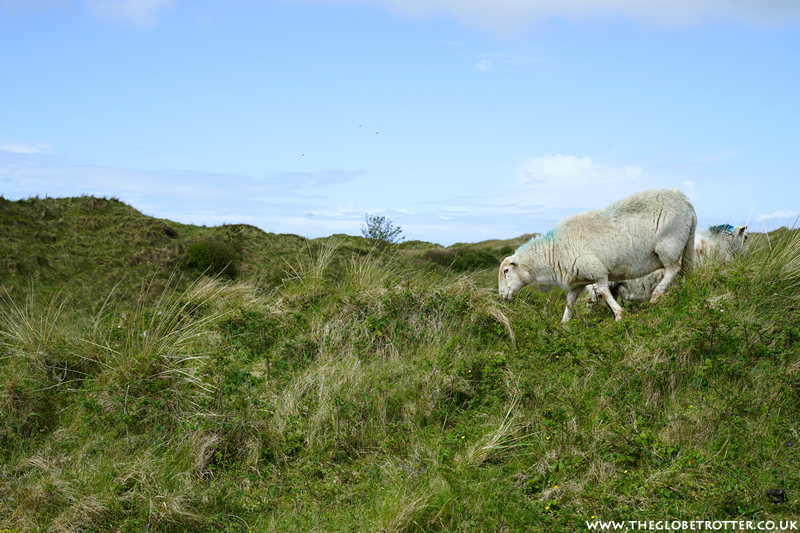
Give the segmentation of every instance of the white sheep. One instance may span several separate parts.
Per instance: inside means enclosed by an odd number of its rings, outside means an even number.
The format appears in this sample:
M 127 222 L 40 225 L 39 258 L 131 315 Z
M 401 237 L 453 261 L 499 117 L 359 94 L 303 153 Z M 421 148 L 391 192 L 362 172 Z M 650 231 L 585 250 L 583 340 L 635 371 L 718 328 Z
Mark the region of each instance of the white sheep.
M 660 268 L 643 277 L 615 282 L 609 282 L 609 288 L 613 297 L 617 300 L 631 301 L 646 301 L 651 299 L 653 291 L 657 285 L 661 282 L 665 274 L 665 270 Z M 589 305 L 596 303 L 601 296 L 596 285 L 592 284 L 586 287 L 588 295 L 586 302 Z
M 716 260 L 727 262 L 737 256 L 746 256 L 749 250 L 747 226 L 737 227 L 726 224 L 713 226 L 706 230 L 697 230 L 695 234 L 694 259 L 695 264 Z M 664 269 L 659 269 L 644 277 L 616 282 L 609 282 L 609 287 L 614 298 L 626 301 L 645 301 L 651 298 L 652 292 L 664 277 Z M 595 284 L 586 287 L 588 293 L 587 304 L 593 304 L 601 297 Z
M 709 261 L 718 260 L 725 262 L 730 261 L 735 256 L 746 256 L 749 250 L 747 226 L 736 227 L 729 224 L 723 224 L 710 227 L 708 231 L 697 231 L 695 238 L 695 257 L 699 264 Z
M 499 291 L 502 299 L 511 300 L 523 286 L 533 283 L 555 284 L 567 291 L 567 302 L 562 322 L 568 322 L 572 315 L 572 308 L 583 289 L 590 284 L 596 284 L 598 292 L 604 297 L 614 313 L 616 320 L 621 320 L 622 309 L 614 299 L 609 288 L 609 281 L 618 281 L 642 277 L 660 268 L 665 268 L 664 277 L 653 290 L 650 301 L 655 302 L 675 280 L 682 266 L 688 271 L 692 267 L 696 224 L 696 213 L 688 198 L 677 189 L 647 190 L 633 195 L 604 208 L 565 218 L 543 237 L 534 238 L 501 263 L 499 274 Z

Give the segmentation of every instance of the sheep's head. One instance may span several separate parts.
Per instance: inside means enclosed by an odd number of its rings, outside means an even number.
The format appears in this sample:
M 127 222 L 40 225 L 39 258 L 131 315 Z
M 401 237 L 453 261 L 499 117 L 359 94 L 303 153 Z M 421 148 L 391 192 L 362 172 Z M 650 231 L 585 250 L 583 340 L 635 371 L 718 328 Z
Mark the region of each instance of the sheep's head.
M 513 298 L 526 283 L 522 278 L 520 270 L 519 261 L 516 255 L 505 258 L 501 265 L 499 272 L 498 281 L 500 297 L 505 300 L 512 300 Z
M 733 232 L 733 242 L 731 248 L 731 254 L 746 256 L 749 250 L 747 227 L 747 226 L 737 227 Z

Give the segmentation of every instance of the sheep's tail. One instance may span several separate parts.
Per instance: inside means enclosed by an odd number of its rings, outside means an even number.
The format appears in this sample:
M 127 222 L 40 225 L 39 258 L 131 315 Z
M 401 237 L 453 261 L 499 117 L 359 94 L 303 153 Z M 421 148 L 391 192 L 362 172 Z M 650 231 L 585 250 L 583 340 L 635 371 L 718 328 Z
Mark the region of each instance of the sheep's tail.
M 685 276 L 692 272 L 694 260 L 694 249 L 697 218 L 694 208 L 691 208 L 692 219 L 688 241 L 685 246 L 682 255 L 682 271 Z

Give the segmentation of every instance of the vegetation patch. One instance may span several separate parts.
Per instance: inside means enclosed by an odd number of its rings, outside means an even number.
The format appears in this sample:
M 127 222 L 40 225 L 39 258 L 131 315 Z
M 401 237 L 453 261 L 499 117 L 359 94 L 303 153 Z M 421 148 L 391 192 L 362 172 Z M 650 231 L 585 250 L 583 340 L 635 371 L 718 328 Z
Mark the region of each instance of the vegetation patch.
M 378 254 L 365 238 L 338 236 L 315 240 L 267 234 L 248 226 L 200 228 L 162 222 L 179 233 L 173 237 L 120 202 L 85 198 L 64 202 L 50 199 L 0 203 L 13 219 L 4 218 L 3 246 L 51 258 L 53 267 L 22 253 L 14 257 L 34 274 L 29 278 L 5 271 L 0 309 L 0 524 L 12 531 L 583 531 L 587 520 L 792 520 L 798 513 L 800 442 L 800 236 L 794 231 L 753 236 L 750 255 L 730 263 L 702 265 L 672 288 L 657 304 L 626 303 L 624 319 L 617 323 L 607 306 L 580 307 L 569 325 L 560 324 L 564 291 L 539 292 L 526 287 L 512 303 L 498 300 L 494 268 L 458 270 L 418 258 L 431 250 L 485 250 L 496 258 L 527 238 L 439 248 L 425 242 L 390 245 Z M 242 257 L 239 278 L 177 275 L 174 267 L 192 242 L 208 237 L 228 243 Z M 69 271 L 53 256 L 80 239 L 108 242 L 85 257 L 68 259 Z M 51 220 L 69 226 L 89 216 L 107 217 L 105 225 L 64 236 Z M 116 215 L 143 231 L 132 235 L 120 223 L 116 240 L 104 232 Z M 141 246 L 138 264 L 114 245 L 124 238 Z M 87 263 L 122 264 L 113 283 Z M 168 257 L 174 268 L 159 275 Z
M 499 267 L 501 260 L 493 253 L 487 250 L 463 247 L 452 249 L 440 249 L 430 250 L 423 256 L 425 260 L 429 261 L 441 266 L 460 272 Z
M 231 279 L 235 279 L 239 271 L 239 260 L 237 252 L 233 245 L 218 239 L 212 238 L 204 238 L 193 243 L 188 246 L 186 263 L 190 267 L 202 273 L 212 276 L 218 276 L 223 275 Z

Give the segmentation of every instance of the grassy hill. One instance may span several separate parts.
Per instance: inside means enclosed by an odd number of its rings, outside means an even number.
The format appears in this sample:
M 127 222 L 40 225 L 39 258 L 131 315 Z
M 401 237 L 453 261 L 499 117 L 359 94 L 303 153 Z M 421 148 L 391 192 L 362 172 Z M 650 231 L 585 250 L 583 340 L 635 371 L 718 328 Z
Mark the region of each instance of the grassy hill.
M 0 201 L 0 278 L 7 291 L 0 308 L 0 528 L 23 531 L 586 531 L 587 520 L 790 520 L 800 512 L 800 376 L 800 235 L 788 229 L 754 237 L 748 258 L 725 265 L 709 264 L 685 278 L 656 305 L 626 305 L 625 319 L 617 324 L 607 306 L 581 309 L 569 325 L 561 325 L 564 292 L 527 289 L 511 304 L 496 297 L 496 264 L 529 237 L 447 247 L 411 241 L 377 254 L 365 239 L 343 236 L 315 239 L 269 234 L 248 226 L 194 227 L 146 217 L 119 201 L 86 198 Z M 241 264 L 234 279 L 204 277 L 186 264 L 190 247 L 205 238 L 228 244 Z M 785 500 L 775 504 L 764 491 L 785 489 Z
M 274 287 L 298 268 L 297 263 L 311 261 L 319 249 L 333 238 L 338 244 L 330 267 L 338 272 L 349 259 L 368 255 L 373 245 L 367 239 L 343 235 L 311 240 L 296 235 L 268 233 L 249 225 L 225 225 L 217 227 L 198 227 L 150 217 L 115 199 L 84 196 L 75 198 L 31 198 L 27 200 L 10 201 L 0 197 L 0 282 L 15 296 L 23 296 L 33 284 L 39 291 L 64 290 L 79 299 L 72 304 L 89 304 L 96 309 L 114 287 L 129 299 L 138 297 L 143 282 L 162 288 L 176 270 L 182 276 L 177 288 L 183 289 L 201 273 L 190 267 L 188 250 L 199 241 L 223 242 L 233 247 L 238 276 L 267 289 Z M 470 244 L 458 244 L 448 248 L 419 241 L 405 242 L 396 247 L 395 254 L 401 263 L 418 268 L 442 271 L 447 270 L 462 272 L 495 267 L 503 258 L 532 236 L 524 235 L 516 239 Z

